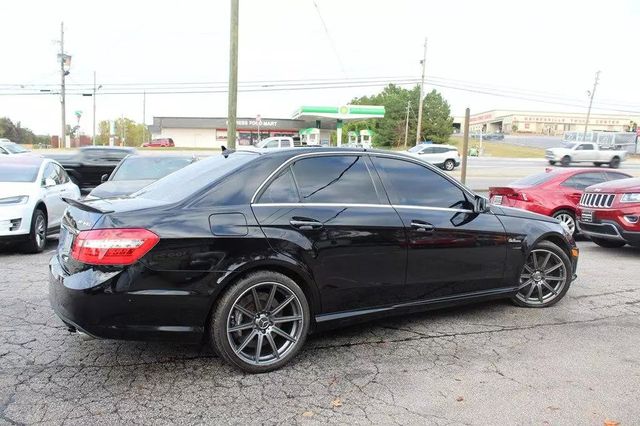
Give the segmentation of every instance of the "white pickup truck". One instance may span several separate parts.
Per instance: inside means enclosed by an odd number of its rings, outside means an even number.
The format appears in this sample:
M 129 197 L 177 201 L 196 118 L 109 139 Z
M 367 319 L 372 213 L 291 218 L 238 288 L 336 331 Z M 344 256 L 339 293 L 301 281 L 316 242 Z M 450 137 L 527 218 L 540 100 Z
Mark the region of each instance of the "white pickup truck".
M 627 155 L 627 151 L 620 150 L 600 149 L 597 143 L 581 142 L 572 143 L 560 148 L 550 148 L 545 151 L 545 157 L 552 166 L 558 163 L 566 167 L 573 163 L 592 163 L 596 166 L 607 164 L 612 168 L 618 168 L 621 162 L 625 160 Z

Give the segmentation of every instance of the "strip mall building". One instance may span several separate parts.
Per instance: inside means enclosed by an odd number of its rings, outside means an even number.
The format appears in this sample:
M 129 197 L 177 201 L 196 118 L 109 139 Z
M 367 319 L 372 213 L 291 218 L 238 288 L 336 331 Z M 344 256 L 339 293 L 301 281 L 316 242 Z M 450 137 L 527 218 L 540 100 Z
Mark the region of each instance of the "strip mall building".
M 274 136 L 296 136 L 300 134 L 308 134 L 310 129 L 317 136 L 317 140 L 320 144 L 329 145 L 332 133 L 336 131 L 338 140 L 342 141 L 342 126 L 345 121 L 384 117 L 385 109 L 381 106 L 355 105 L 343 105 L 341 106 L 303 106 L 297 109 L 291 119 L 275 118 L 238 118 L 236 122 L 237 136 L 237 144 L 242 145 L 250 145 L 260 140 Z M 153 139 L 166 138 L 172 138 L 176 147 L 203 148 L 218 148 L 227 144 L 228 135 L 227 133 L 228 119 L 223 117 L 153 117 L 153 124 L 148 128 Z
M 475 133 L 482 131 L 488 133 L 494 133 L 499 132 L 507 134 L 515 134 L 519 133 L 528 134 L 562 135 L 565 131 L 584 131 L 586 117 L 586 113 L 548 112 L 542 111 L 507 110 L 492 110 L 470 115 L 470 132 Z M 589 120 L 587 131 L 604 131 L 621 132 L 628 131 L 631 123 L 640 120 L 639 116 L 620 114 L 602 114 L 592 113 Z M 464 130 L 464 117 L 454 117 L 454 127 L 456 131 Z

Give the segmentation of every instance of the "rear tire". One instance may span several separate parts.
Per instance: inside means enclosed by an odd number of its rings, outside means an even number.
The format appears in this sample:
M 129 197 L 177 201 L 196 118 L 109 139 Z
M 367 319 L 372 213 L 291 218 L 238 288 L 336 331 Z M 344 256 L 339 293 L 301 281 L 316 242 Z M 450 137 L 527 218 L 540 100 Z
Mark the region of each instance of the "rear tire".
M 32 216 L 31 225 L 28 241 L 23 244 L 22 248 L 27 253 L 39 253 L 43 251 L 47 242 L 47 218 L 45 213 L 41 208 L 36 208 Z
M 613 158 L 612 158 L 609 164 L 609 167 L 612 168 L 618 168 L 620 165 L 620 159 L 619 157 L 615 157 Z
M 627 242 L 616 240 L 612 240 L 603 238 L 591 237 L 591 240 L 596 244 L 601 247 L 606 248 L 618 248 L 622 247 L 627 244 L 625 243 Z
M 569 166 L 571 162 L 571 158 L 568 156 L 564 156 L 561 160 L 561 164 L 563 167 L 567 167 Z
M 568 210 L 559 210 L 553 214 L 553 218 L 565 223 L 569 227 L 574 237 L 577 233 L 577 229 L 576 225 L 575 214 Z
M 455 166 L 455 164 L 454 160 L 449 159 L 445 161 L 443 165 L 444 170 L 450 171 L 454 170 Z
M 285 275 L 270 271 L 260 271 L 249 274 L 232 284 L 219 300 L 212 315 L 209 331 L 214 350 L 218 353 L 230 364 L 248 373 L 262 373 L 278 369 L 295 357 L 304 344 L 308 333 L 311 315 L 305 294 L 295 282 Z
M 548 241 L 542 241 L 535 246 L 528 255 L 522 270 L 518 287 L 518 292 L 512 299 L 513 303 L 521 307 L 542 308 L 554 305 L 564 297 L 570 286 L 573 274 L 571 263 L 566 253 L 558 246 Z

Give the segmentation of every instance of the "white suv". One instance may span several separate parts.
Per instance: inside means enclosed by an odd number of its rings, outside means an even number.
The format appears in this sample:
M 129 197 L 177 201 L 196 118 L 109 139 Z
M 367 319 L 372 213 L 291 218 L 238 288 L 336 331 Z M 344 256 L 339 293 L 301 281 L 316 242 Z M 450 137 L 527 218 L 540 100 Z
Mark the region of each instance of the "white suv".
M 80 189 L 70 181 L 69 177 L 60 164 L 50 159 L 34 156 L 2 156 L 0 160 L 0 242 L 20 242 L 25 251 L 33 253 L 41 252 L 45 248 L 47 236 L 58 232 L 66 204 L 61 198 L 80 199 Z
M 452 171 L 456 167 L 460 165 L 460 156 L 456 147 L 451 145 L 437 144 L 420 144 L 410 148 L 407 152 L 408 154 L 414 156 L 434 165 L 448 171 Z
M 0 155 L 12 155 L 25 154 L 31 152 L 20 145 L 13 142 L 8 139 L 0 138 Z

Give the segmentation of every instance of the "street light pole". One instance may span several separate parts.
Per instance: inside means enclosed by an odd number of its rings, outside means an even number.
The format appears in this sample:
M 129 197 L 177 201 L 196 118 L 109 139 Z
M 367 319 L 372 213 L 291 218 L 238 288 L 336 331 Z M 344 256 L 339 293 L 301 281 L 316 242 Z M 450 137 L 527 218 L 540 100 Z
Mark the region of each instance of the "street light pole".
M 235 149 L 236 145 L 236 132 L 237 110 L 238 68 L 238 40 L 239 10 L 239 0 L 231 0 L 230 23 L 230 44 L 229 67 L 228 102 L 228 117 L 227 144 L 229 149 Z

